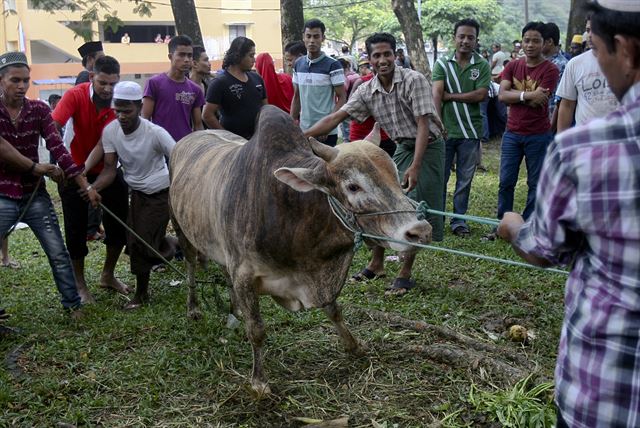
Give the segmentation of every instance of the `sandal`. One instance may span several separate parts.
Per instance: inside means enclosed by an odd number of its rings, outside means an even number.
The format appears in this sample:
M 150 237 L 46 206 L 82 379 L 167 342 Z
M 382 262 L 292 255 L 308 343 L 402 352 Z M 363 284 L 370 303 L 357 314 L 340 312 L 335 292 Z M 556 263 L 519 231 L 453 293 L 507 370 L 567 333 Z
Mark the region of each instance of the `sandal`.
M 377 274 L 366 267 L 359 272 L 353 275 L 350 279 L 351 282 L 360 282 L 382 278 L 386 276 L 384 272 Z
M 10 316 L 10 314 L 6 312 L 4 308 L 0 308 L 0 321 L 8 319 Z
M 400 297 L 406 294 L 413 288 L 416 286 L 416 281 L 412 279 L 404 278 L 396 278 L 392 283 L 391 287 L 387 288 L 385 292 L 385 296 L 396 296 Z

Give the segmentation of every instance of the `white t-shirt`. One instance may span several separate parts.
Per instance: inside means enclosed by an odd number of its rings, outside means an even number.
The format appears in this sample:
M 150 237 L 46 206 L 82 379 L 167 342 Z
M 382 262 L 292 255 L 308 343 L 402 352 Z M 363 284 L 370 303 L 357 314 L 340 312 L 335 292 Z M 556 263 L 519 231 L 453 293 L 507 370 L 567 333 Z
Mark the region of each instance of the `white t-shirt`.
M 176 143 L 168 132 L 163 128 L 143 118 L 140 118 L 140 125 L 132 134 L 125 135 L 118 121 L 114 120 L 105 127 L 102 134 L 102 142 L 105 153 L 116 153 L 123 168 L 125 181 L 133 189 L 148 194 L 156 193 L 169 187 L 170 182 L 168 169 L 165 160 L 165 156 L 169 157 Z
M 492 75 L 496 75 L 501 73 L 504 69 L 504 62 L 507 58 L 507 54 L 503 51 L 499 51 L 494 53 L 491 59 L 492 64 L 494 60 L 497 60 L 495 67 L 493 67 L 491 71 Z
M 603 117 L 617 108 L 619 104 L 615 96 L 611 91 L 605 78 L 592 51 L 588 51 L 570 60 L 567 64 L 555 94 L 560 98 L 577 101 L 575 116 L 576 124 L 581 125 L 593 118 Z

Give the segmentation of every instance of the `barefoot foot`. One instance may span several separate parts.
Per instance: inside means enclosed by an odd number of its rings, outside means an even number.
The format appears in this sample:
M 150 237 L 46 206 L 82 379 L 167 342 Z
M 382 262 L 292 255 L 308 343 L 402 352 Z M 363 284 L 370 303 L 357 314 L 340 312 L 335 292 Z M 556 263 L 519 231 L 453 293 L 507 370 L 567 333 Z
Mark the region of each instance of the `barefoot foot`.
M 126 295 L 131 292 L 130 288 L 125 284 L 116 278 L 112 275 L 110 276 L 103 274 L 100 280 L 100 288 L 113 290 L 121 294 Z

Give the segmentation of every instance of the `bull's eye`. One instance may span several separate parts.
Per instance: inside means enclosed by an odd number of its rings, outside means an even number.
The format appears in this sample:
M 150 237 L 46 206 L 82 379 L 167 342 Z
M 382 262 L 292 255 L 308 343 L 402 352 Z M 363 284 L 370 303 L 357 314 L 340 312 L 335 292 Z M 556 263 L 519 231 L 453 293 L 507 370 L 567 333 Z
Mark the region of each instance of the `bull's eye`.
M 353 183 L 352 183 L 347 186 L 347 187 L 349 191 L 354 193 L 359 191 L 362 189 L 357 184 Z

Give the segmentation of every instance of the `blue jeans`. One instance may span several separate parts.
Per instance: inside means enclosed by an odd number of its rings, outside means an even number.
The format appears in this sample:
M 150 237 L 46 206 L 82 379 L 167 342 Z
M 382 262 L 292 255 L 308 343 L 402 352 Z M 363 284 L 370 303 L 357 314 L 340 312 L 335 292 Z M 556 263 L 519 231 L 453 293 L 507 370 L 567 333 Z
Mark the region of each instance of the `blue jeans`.
M 352 120 L 348 119 L 343 121 L 340 125 L 341 130 L 343 138 L 343 142 L 350 142 L 350 127 L 351 121 Z
M 69 255 L 64 244 L 57 217 L 52 202 L 46 190 L 39 189 L 21 221 L 27 224 L 35 234 L 48 258 L 56 285 L 61 296 L 61 303 L 67 309 L 72 309 L 80 306 L 80 298 L 77 291 L 74 275 Z M 31 194 L 26 194 L 19 200 L 0 197 L 0 237 L 4 235 L 18 219 L 20 214 L 25 207 Z
M 451 172 L 454 155 L 456 159 L 456 183 L 453 201 L 453 213 L 465 215 L 468 208 L 468 204 L 472 180 L 476 170 L 480 140 L 476 139 L 465 139 L 451 138 L 446 140 L 445 169 L 445 174 L 444 205 L 446 208 L 446 188 Z M 468 230 L 468 227 L 464 220 L 451 218 L 450 223 L 452 231 L 459 227 L 463 227 Z
M 484 101 L 480 102 L 480 109 L 482 117 L 483 130 L 481 140 L 484 142 L 488 141 L 490 137 L 489 114 L 488 116 L 489 97 L 485 97 Z
M 523 214 L 525 220 L 534 212 L 536 193 L 538 180 L 548 145 L 553 135 L 549 132 L 542 134 L 524 136 L 507 131 L 503 134 L 500 165 L 500 180 L 498 198 L 498 219 L 502 218 L 505 212 L 513 210 L 515 184 L 517 183 L 520 165 L 524 156 L 527 172 L 527 183 L 528 189 L 526 205 Z

